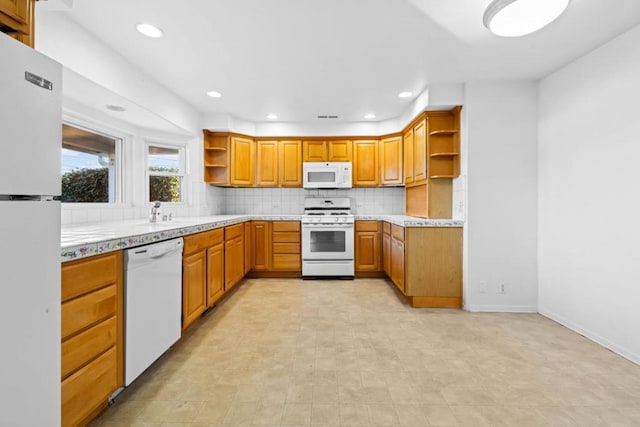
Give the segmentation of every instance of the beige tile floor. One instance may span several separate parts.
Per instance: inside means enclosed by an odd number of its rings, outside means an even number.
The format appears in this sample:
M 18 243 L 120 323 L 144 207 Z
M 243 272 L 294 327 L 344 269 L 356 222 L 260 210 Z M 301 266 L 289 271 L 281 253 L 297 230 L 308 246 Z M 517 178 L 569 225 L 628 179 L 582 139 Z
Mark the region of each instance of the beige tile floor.
M 291 279 L 252 279 L 246 281 L 190 330 L 185 337 L 117 398 L 117 402 L 93 422 L 92 426 L 328 426 L 640 426 L 640 367 L 581 336 L 537 314 L 501 314 L 471 313 L 455 310 L 411 309 L 387 281 L 380 279 L 361 279 L 353 281 L 306 281 Z

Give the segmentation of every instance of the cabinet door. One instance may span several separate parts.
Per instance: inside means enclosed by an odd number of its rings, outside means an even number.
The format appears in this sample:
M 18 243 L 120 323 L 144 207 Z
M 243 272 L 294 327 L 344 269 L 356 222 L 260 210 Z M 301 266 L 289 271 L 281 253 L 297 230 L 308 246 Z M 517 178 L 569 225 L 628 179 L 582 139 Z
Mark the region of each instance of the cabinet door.
M 328 156 L 327 153 L 327 146 L 326 141 L 303 141 L 303 158 L 304 162 L 322 162 L 327 161 Z
M 383 270 L 388 277 L 391 277 L 391 238 L 390 234 L 384 233 L 382 239 L 383 245 L 382 243 L 383 259 Z
M 225 291 L 229 291 L 235 283 L 234 281 L 236 273 L 237 266 L 235 265 L 237 262 L 236 258 L 235 245 L 236 239 L 226 240 L 224 244 L 225 246 L 225 267 L 224 271 L 225 277 Z
M 29 0 L 0 0 L 0 13 L 3 13 L 16 20 L 24 24 L 28 22 L 29 10 Z
M 328 141 L 328 154 L 327 161 L 332 162 L 345 162 L 352 161 L 352 141 L 348 140 L 337 140 L 333 141 Z
M 380 256 L 379 233 L 376 231 L 356 231 L 355 242 L 355 271 L 380 271 Z
M 278 141 L 257 141 L 256 146 L 257 155 L 256 156 L 256 186 L 265 187 L 278 187 Z
M 183 330 L 192 324 L 205 311 L 207 299 L 206 292 L 206 251 L 201 251 L 189 256 L 183 258 L 183 322 L 182 326 Z
M 394 237 L 391 237 L 391 278 L 394 283 L 400 291 L 404 293 L 404 242 L 400 241 Z
M 271 246 L 272 248 L 271 239 L 271 223 L 266 221 L 252 221 L 253 247 L 254 248 L 253 255 L 253 269 L 257 271 L 267 271 L 271 270 Z
M 244 246 L 245 248 L 244 241 L 244 233 L 235 239 L 236 241 L 234 245 L 235 254 L 235 258 L 236 262 L 233 264 L 236 266 L 235 273 L 235 283 L 240 282 L 244 276 L 244 267 L 245 255 Z
M 426 137 L 426 119 L 415 126 L 413 131 L 414 149 L 413 155 L 414 167 L 414 182 L 420 182 L 425 181 L 427 177 L 427 160 Z
M 379 181 L 378 156 L 378 140 L 362 140 L 360 141 L 354 141 L 353 148 L 353 186 L 368 186 L 370 187 L 377 186 Z
M 302 141 L 280 141 L 279 152 L 279 183 L 281 187 L 302 187 L 303 183 L 302 174 Z
M 406 132 L 403 136 L 404 168 L 404 184 L 410 184 L 414 182 L 414 164 L 413 160 L 414 140 L 413 130 L 411 129 Z
M 207 249 L 207 306 L 210 306 L 216 302 L 224 293 L 224 246 L 222 242 Z
M 254 246 L 251 244 L 252 240 L 252 227 L 250 222 L 244 222 L 244 236 L 243 240 L 244 252 L 244 265 L 243 276 L 247 274 L 253 267 L 253 250 Z
M 247 186 L 254 185 L 254 170 L 255 160 L 254 141 L 251 139 L 235 136 L 231 138 L 231 159 L 230 170 L 231 178 L 230 185 Z
M 402 137 L 397 136 L 380 140 L 381 185 L 403 185 L 402 155 L 403 157 L 402 146 Z

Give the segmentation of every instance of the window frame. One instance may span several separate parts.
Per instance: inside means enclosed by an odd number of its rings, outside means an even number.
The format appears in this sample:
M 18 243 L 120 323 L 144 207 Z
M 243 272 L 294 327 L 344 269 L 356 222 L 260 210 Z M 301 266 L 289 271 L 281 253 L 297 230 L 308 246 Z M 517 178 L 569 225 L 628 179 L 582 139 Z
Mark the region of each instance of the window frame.
M 125 188 L 125 141 L 128 139 L 126 135 L 114 129 L 102 126 L 94 122 L 92 122 L 64 116 L 61 125 L 66 125 L 109 138 L 115 140 L 115 194 L 113 202 L 62 202 L 61 204 L 65 206 L 81 206 L 104 207 L 120 206 L 125 204 L 126 199 Z M 60 149 L 63 149 L 61 139 L 60 144 Z
M 154 139 L 145 139 L 144 148 L 145 180 L 145 203 L 153 203 L 150 199 L 150 176 L 180 177 L 180 201 L 176 202 L 161 201 L 162 204 L 166 204 L 173 206 L 185 205 L 188 203 L 185 185 L 188 173 L 187 153 L 186 144 L 177 142 L 171 142 Z M 178 172 L 153 172 L 149 170 L 149 147 L 156 147 L 168 149 L 174 149 L 178 150 L 179 160 Z

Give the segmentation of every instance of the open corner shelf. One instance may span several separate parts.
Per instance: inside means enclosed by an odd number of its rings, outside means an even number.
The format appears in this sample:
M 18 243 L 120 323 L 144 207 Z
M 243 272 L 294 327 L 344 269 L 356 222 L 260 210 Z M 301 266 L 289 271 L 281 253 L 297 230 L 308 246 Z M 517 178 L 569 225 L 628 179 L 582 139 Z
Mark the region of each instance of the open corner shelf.
M 226 168 L 229 167 L 225 164 L 205 164 L 205 167 L 218 168 Z
M 223 147 L 205 147 L 205 150 L 210 151 L 227 151 L 227 148 Z
M 436 179 L 447 179 L 456 178 L 457 176 L 458 175 L 448 174 L 446 175 L 433 175 L 429 176 L 429 178 Z

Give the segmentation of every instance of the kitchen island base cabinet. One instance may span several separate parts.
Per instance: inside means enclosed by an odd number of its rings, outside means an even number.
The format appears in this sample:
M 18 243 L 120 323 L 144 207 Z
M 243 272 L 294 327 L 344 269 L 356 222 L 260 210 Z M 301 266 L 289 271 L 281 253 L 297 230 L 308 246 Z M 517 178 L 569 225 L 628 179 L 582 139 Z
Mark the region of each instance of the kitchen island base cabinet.
M 413 307 L 454 308 L 461 308 L 462 304 L 462 228 L 456 227 L 403 227 L 384 222 L 383 227 L 383 265 L 384 271 L 398 289 Z
M 405 295 L 410 298 L 409 302 L 415 307 L 436 307 L 461 308 L 462 304 L 462 233 L 463 229 L 458 227 L 417 227 L 415 228 L 406 228 L 405 244 L 406 248 L 406 272 Z
M 61 315 L 61 400 L 62 426 L 77 426 L 86 424 L 107 406 L 109 397 L 123 384 L 123 277 L 122 250 L 66 263 L 62 264 Z

